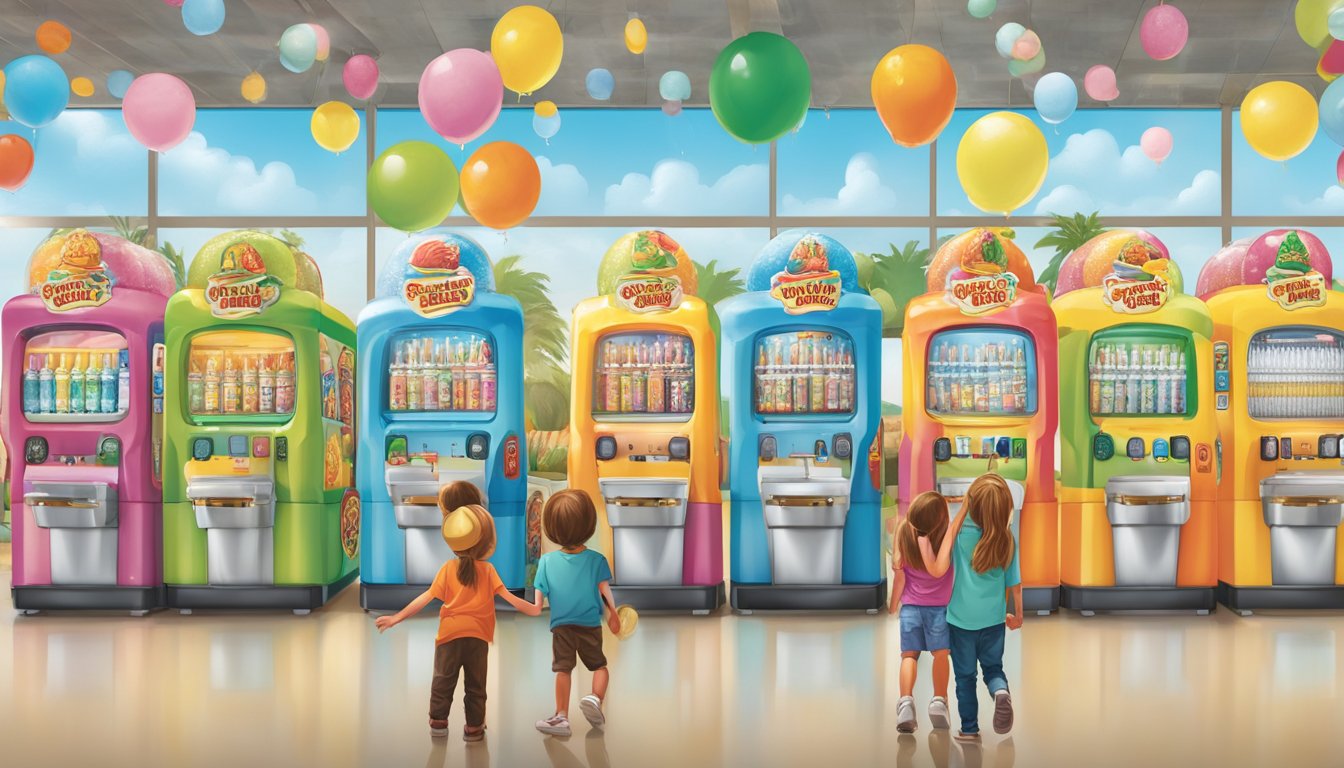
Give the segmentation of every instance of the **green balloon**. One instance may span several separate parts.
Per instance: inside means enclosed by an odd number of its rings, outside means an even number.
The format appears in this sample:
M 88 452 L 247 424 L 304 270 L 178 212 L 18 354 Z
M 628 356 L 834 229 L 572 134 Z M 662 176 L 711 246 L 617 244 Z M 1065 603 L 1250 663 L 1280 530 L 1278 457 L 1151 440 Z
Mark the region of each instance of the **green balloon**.
M 747 143 L 768 143 L 793 129 L 804 117 L 811 101 L 811 78 L 807 61 L 799 49 L 788 39 L 774 33 L 754 32 L 730 42 L 720 53 L 714 63 L 709 82 L 709 98 L 711 107 L 720 124 L 733 136 Z
M 451 159 L 443 150 L 427 142 L 407 141 L 389 147 L 373 163 L 367 177 L 368 198 L 375 213 L 389 226 L 407 232 L 418 232 L 438 225 L 451 213 L 458 199 L 459 187 L 458 171 Z

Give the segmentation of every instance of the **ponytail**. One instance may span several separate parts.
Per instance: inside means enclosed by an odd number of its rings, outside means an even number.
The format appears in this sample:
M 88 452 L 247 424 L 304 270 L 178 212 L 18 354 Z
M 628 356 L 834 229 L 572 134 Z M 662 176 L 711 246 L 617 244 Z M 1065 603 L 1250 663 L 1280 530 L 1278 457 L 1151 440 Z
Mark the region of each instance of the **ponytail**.
M 464 588 L 470 589 L 474 587 L 476 582 L 476 560 L 467 553 L 458 554 L 457 575 L 458 580 Z

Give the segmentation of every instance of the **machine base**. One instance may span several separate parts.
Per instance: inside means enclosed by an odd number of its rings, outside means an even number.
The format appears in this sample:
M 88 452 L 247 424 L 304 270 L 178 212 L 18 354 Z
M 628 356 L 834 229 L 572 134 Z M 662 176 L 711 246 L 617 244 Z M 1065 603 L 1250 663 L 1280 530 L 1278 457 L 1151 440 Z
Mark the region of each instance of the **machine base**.
M 1060 589 L 1060 607 L 1089 614 L 1098 611 L 1194 611 L 1204 614 L 1216 608 L 1215 591 L 1213 587 L 1075 587 L 1064 585 Z
M 23 586 L 10 588 L 14 608 L 21 611 L 66 610 L 101 611 L 122 611 L 143 612 L 164 607 L 164 587 Z
M 214 586 L 204 585 L 169 585 L 165 588 L 166 596 L 165 606 L 172 609 L 185 610 L 198 609 L 247 609 L 309 611 L 322 606 L 353 582 L 358 576 L 358 570 L 352 571 L 331 584 L 319 585 Z
M 1220 581 L 1217 587 L 1217 600 L 1231 610 L 1246 613 L 1260 609 L 1344 609 L 1344 586 L 1333 585 L 1317 586 L 1276 586 L 1236 587 Z
M 398 612 L 427 589 L 430 585 L 371 584 L 360 582 L 360 605 L 363 610 L 373 612 Z M 530 592 L 526 587 L 508 590 L 521 599 L 530 600 Z M 496 610 L 514 611 L 513 606 L 496 596 Z M 438 611 L 441 605 L 440 601 L 432 600 L 422 612 Z
M 611 584 L 612 596 L 618 605 L 627 604 L 642 612 L 689 612 L 699 615 L 705 615 L 715 610 L 725 602 L 725 586 L 722 581 L 715 585 L 701 586 L 630 586 Z
M 737 611 L 772 610 L 827 611 L 840 610 L 862 610 L 873 613 L 885 607 L 887 592 L 887 584 L 885 580 L 876 584 L 794 585 L 733 585 L 731 589 L 731 606 Z
M 1023 611 L 1041 614 L 1047 614 L 1056 610 L 1060 607 L 1060 587 L 1023 587 Z

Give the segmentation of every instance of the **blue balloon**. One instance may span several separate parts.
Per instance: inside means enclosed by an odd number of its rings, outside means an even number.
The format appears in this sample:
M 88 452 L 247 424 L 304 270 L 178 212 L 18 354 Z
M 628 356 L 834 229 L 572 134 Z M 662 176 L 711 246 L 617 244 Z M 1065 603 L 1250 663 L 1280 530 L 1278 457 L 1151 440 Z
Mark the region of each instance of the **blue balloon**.
M 1000 56 L 1004 58 L 1011 58 L 1013 45 L 1026 31 L 1025 27 L 1018 23 L 1010 22 L 1001 26 L 995 36 L 995 47 Z
M 379 271 L 376 283 L 376 298 L 402 295 L 404 281 L 416 273 L 409 263 L 417 247 L 428 239 L 437 239 L 458 248 L 459 266 L 471 272 L 476 282 L 477 292 L 495 292 L 492 262 L 484 248 L 472 238 L 451 230 L 437 228 L 409 236 L 383 265 Z
M 107 81 L 107 88 L 110 94 L 115 98 L 119 99 L 123 98 L 126 92 L 134 80 L 134 76 L 131 72 L 124 70 L 116 70 L 108 74 Z
M 666 101 L 687 101 L 692 94 L 690 78 L 683 72 L 674 70 L 664 73 L 660 79 L 659 86 L 660 96 Z
M 1319 109 L 1320 127 L 1333 142 L 1344 146 L 1344 78 L 1338 78 L 1329 84 L 1322 94 L 1319 103 Z
M 1328 30 L 1332 38 L 1339 40 L 1344 40 L 1344 8 L 1332 11 L 1328 17 Z
M 559 132 L 561 125 L 561 118 L 558 112 L 552 117 L 542 117 L 534 113 L 532 123 L 534 131 L 539 137 L 548 140 L 554 136 Z
M 982 19 L 992 15 L 996 8 L 997 0 L 968 0 L 967 11 L 973 18 Z
M 856 261 L 848 249 L 832 237 L 802 229 L 795 229 L 781 233 L 769 242 L 756 256 L 749 267 L 746 282 L 746 291 L 770 291 L 773 278 L 779 273 L 784 271 L 795 247 L 804 237 L 812 237 L 824 247 L 830 269 L 840 273 L 842 291 L 862 293 L 868 293 L 859 286 Z
M 604 68 L 595 68 L 588 72 L 585 82 L 587 93 L 594 99 L 604 101 L 611 98 L 615 85 L 615 81 L 611 72 Z
M 1036 109 L 1043 120 L 1052 124 L 1060 124 L 1075 112 L 1078 100 L 1077 87 L 1073 80 L 1063 72 L 1051 72 L 1041 77 L 1034 88 L 1033 101 Z
M 184 0 L 181 7 L 184 26 L 193 34 L 199 36 L 207 36 L 219 31 L 225 21 L 225 6 L 223 0 Z
M 283 32 L 278 45 L 281 63 L 288 70 L 295 73 L 305 72 L 312 67 L 317 55 L 318 41 L 316 34 L 310 25 L 305 23 L 292 25 Z
M 69 81 L 61 66 L 48 57 L 40 55 L 27 55 L 14 60 L 4 68 L 5 78 L 3 101 L 12 119 L 30 128 L 38 128 L 53 122 L 68 105 L 70 89 Z

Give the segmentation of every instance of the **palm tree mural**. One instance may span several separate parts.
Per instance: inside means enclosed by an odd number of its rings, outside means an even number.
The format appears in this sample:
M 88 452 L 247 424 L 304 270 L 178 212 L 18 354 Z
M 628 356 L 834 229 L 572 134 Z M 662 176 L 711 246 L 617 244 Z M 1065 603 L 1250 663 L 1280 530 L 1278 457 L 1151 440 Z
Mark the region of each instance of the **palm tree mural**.
M 1087 215 L 1076 213 L 1072 217 L 1053 213 L 1054 228 L 1034 244 L 1036 248 L 1051 247 L 1055 248 L 1055 254 L 1046 268 L 1037 278 L 1037 282 L 1047 287 L 1051 293 L 1055 290 L 1061 266 L 1066 257 L 1080 246 L 1107 229 L 1098 221 L 1098 211 Z
M 887 338 L 899 338 L 902 332 L 906 305 L 914 298 L 926 292 L 926 271 L 932 255 L 936 251 L 912 239 L 899 248 L 894 243 L 889 245 L 889 253 L 856 253 L 860 285 L 868 291 L 883 309 L 883 336 Z M 939 238 L 936 246 L 940 247 L 953 235 L 947 235 Z
M 721 340 L 719 320 L 715 306 L 720 302 L 745 291 L 745 283 L 740 274 L 742 268 L 721 269 L 716 258 L 706 263 L 694 262 L 697 278 L 697 295 L 706 302 L 710 310 L 710 324 L 717 340 Z

